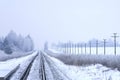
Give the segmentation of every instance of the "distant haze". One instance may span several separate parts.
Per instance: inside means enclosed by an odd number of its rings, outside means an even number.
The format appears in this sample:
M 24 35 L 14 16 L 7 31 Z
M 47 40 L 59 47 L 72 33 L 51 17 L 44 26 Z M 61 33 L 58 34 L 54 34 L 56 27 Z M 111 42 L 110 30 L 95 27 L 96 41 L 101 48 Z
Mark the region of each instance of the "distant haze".
M 46 41 L 50 42 L 69 41 L 69 40 L 77 42 L 82 41 L 87 41 L 93 38 L 101 39 L 106 38 L 111 38 L 113 32 L 117 32 L 120 37 L 120 0 L 0 0 L 0 36 L 5 36 L 11 30 L 13 30 L 19 34 L 25 35 L 30 34 L 31 36 L 34 40 L 37 47 L 41 46 Z

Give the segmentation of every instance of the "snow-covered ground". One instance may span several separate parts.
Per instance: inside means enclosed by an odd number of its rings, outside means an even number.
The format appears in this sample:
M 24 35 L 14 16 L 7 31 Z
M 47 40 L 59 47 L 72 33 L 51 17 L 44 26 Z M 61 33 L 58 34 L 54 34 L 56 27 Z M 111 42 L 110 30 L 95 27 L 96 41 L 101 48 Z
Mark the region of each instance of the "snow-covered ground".
M 115 56 L 117 55 L 107 55 L 97 54 L 99 55 L 93 54 L 70 54 L 62 53 L 58 51 L 57 52 L 56 54 L 56 50 L 52 49 L 49 49 L 52 51 L 47 51 L 48 55 L 49 53 L 53 53 L 55 54 L 50 54 L 50 55 L 55 57 L 59 59 L 65 63 L 67 64 L 74 65 L 78 65 L 93 64 L 100 64 L 113 68 L 118 68 L 120 71 L 120 55 Z
M 0 77 L 3 76 L 3 73 L 4 75 L 8 74 L 8 72 L 9 72 L 14 69 L 16 66 L 20 65 L 19 68 L 16 73 L 13 75 L 13 77 L 11 78 L 11 80 L 17 80 L 16 78 L 18 78 L 19 77 L 18 74 L 22 73 L 22 70 L 24 70 L 25 67 L 30 63 L 30 61 L 32 60 L 35 55 L 37 54 L 37 52 L 34 52 L 33 54 L 29 55 L 28 56 L 22 57 L 21 58 L 15 58 L 10 60 L 4 61 L 3 62 L 2 61 L 0 62 Z M 18 80 L 19 80 L 19 79 Z
M 120 80 L 120 72 L 116 69 L 113 70 L 104 66 L 100 64 L 85 66 L 74 66 L 66 65 L 60 61 L 55 58 L 49 56 L 58 68 L 72 80 Z
M 18 70 L 16 72 L 11 78 L 10 80 L 20 80 L 20 79 L 28 65 L 37 54 L 37 51 L 32 54 L 28 56 L 24 57 L 21 59 L 19 59 L 20 63 L 19 61 L 20 66 Z
M 47 72 L 45 72 L 48 77 L 47 76 L 47 80 L 120 80 L 120 73 L 117 69 L 116 67 L 116 69 L 112 69 L 104 66 L 100 64 L 91 65 L 81 66 L 77 66 L 67 65 L 62 62 L 59 60 L 55 58 L 50 56 L 45 53 L 45 57 L 46 56 L 44 59 L 45 63 L 44 62 L 45 66 L 45 71 Z M 6 65 L 6 69 L 10 69 L 10 67 L 7 67 L 9 66 L 13 67 L 11 66 L 19 65 L 20 63 L 20 68 L 17 70 L 15 74 L 14 73 L 10 80 L 19 80 L 19 79 L 26 67 L 31 61 L 33 58 L 37 53 L 36 51 L 35 53 L 25 57 L 19 58 L 14 59 L 3 62 L 0 62 L 0 65 L 1 65 L 5 68 L 4 66 Z M 40 72 L 41 74 L 40 69 L 41 64 L 40 61 L 40 56 L 41 55 L 37 56 L 32 65 L 31 70 L 27 79 L 28 80 L 41 80 L 40 77 Z M 0 66 L 0 67 L 2 70 L 3 68 Z M 14 64 L 11 64 L 12 63 Z
M 19 52 L 14 52 L 11 54 L 6 54 L 4 51 L 0 50 L 0 61 L 3 61 L 15 58 L 20 58 L 18 57 L 26 56 L 32 53 L 34 51 L 28 52 L 23 52 L 17 51 Z

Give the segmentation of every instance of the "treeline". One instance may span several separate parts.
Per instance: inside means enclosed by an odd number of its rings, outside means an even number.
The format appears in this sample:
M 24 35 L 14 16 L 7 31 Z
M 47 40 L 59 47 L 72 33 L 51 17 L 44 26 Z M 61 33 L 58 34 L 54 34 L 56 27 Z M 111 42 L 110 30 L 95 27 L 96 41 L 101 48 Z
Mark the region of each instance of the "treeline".
M 28 52 L 33 50 L 34 48 L 34 44 L 32 39 L 29 35 L 25 37 L 20 36 L 22 35 L 17 35 L 14 31 L 10 31 L 6 37 L 4 38 L 0 38 L 0 50 L 3 50 L 5 53 L 10 54 L 15 51 L 19 51 Z

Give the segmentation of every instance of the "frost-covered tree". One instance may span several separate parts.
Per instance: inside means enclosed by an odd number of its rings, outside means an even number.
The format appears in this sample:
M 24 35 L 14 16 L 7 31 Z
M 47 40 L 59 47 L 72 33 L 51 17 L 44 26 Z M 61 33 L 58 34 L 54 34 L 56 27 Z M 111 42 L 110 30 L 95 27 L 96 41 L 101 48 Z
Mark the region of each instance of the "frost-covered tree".
M 0 50 L 3 50 L 3 46 L 4 38 L 0 38 Z
M 11 48 L 11 45 L 7 39 L 5 39 L 3 45 L 3 49 L 5 53 L 10 54 L 13 52 Z
M 10 31 L 6 37 L 5 38 L 5 39 L 8 43 L 8 45 L 3 45 L 5 46 L 3 47 L 8 46 L 10 47 L 12 51 L 18 51 L 19 50 L 18 45 L 18 37 L 14 31 Z
M 28 51 L 32 51 L 34 47 L 34 44 L 32 39 L 28 34 L 28 36 L 24 38 L 20 35 L 18 36 L 14 31 L 10 31 L 10 33 L 8 33 L 8 34 L 5 38 L 5 39 L 0 38 L 0 49 L 4 51 L 9 54 L 10 54 L 15 51 L 23 51 L 27 52 Z
M 48 50 L 48 42 L 45 42 L 44 45 L 44 50 Z
M 26 36 L 23 42 L 23 47 L 21 48 L 25 51 L 29 51 L 33 50 L 34 46 L 33 42 L 30 36 L 28 34 L 27 38 Z
M 17 45 L 18 38 L 15 32 L 14 31 L 10 31 L 10 33 L 6 36 L 6 40 L 7 39 L 9 43 L 14 44 L 16 47 Z
M 24 38 L 20 35 L 19 34 L 17 44 L 19 49 L 22 50 Z

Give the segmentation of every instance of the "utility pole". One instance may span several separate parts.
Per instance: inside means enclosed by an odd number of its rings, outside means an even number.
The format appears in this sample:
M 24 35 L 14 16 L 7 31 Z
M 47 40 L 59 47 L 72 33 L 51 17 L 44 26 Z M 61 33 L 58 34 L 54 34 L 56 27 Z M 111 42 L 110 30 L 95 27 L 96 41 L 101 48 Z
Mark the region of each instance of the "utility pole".
M 69 52 L 71 55 L 71 42 L 69 40 Z
M 74 44 L 75 46 L 74 45 L 75 49 L 75 54 L 77 54 L 76 51 L 76 44 Z
M 66 44 L 64 42 L 64 51 L 66 54 Z
M 113 33 L 113 36 L 112 36 L 114 39 L 114 53 L 116 56 L 116 38 L 120 37 L 116 35 L 118 34 L 117 33 Z
M 85 55 L 86 53 L 86 42 L 85 44 Z
M 78 55 L 79 53 L 79 46 L 80 48 L 79 44 L 80 43 L 77 44 L 78 50 Z
M 81 55 L 83 53 L 82 48 L 82 42 L 81 45 Z
M 74 53 L 74 43 L 72 43 L 72 53 Z
M 73 52 L 73 43 L 71 43 L 71 55 Z
M 90 55 L 91 53 L 91 40 L 89 43 L 90 51 Z
M 66 43 L 67 47 L 67 55 L 69 52 L 69 47 L 68 43 Z
M 65 49 L 66 55 L 68 52 L 68 48 L 67 50 L 68 46 L 67 48 L 67 43 L 65 43 Z
M 106 39 L 102 39 L 104 40 L 104 56 L 106 53 Z
M 96 54 L 98 54 L 98 40 L 96 40 Z
M 65 53 L 67 53 L 67 44 L 65 42 Z

